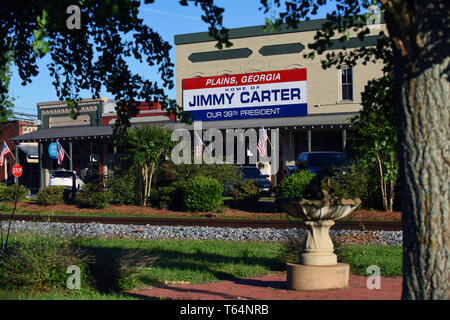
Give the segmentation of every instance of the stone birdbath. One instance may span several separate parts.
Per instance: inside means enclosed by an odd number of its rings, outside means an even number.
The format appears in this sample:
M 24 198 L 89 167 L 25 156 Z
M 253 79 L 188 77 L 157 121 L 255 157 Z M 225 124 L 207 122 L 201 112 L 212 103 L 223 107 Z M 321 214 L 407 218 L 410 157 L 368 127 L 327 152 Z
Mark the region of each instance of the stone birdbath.
M 334 247 L 329 234 L 329 229 L 335 224 L 334 220 L 342 219 L 358 207 L 361 203 L 360 198 L 352 199 L 339 199 L 338 201 L 332 202 L 325 200 L 319 200 L 299 198 L 282 199 L 281 205 L 286 212 L 293 217 L 298 218 L 303 220 L 308 229 L 308 234 L 304 250 L 300 257 L 300 263 L 306 265 L 333 265 L 337 264 L 337 257 L 334 253 Z
M 329 229 L 335 224 L 334 220 L 341 219 L 345 217 L 359 206 L 361 202 L 360 198 L 350 199 L 345 199 L 334 194 L 328 190 L 324 189 L 323 177 L 318 177 L 314 182 L 314 178 L 310 185 L 312 195 L 310 199 L 304 198 L 294 198 L 280 199 L 278 203 L 289 215 L 303 220 L 308 230 L 308 233 L 304 249 L 300 256 L 300 264 L 287 264 L 287 280 L 288 288 L 296 290 L 315 290 L 347 287 L 348 283 L 350 268 L 348 264 L 338 263 L 336 254 L 334 254 L 334 246 L 329 234 Z

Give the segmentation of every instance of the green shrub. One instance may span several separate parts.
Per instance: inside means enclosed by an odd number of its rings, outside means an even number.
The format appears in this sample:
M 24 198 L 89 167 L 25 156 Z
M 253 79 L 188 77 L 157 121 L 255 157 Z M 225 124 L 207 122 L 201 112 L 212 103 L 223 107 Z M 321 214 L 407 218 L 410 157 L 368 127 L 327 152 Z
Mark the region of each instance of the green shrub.
M 52 205 L 59 204 L 64 202 L 65 198 L 66 187 L 62 186 L 49 186 L 51 187 L 46 187 L 41 189 L 38 194 L 37 198 L 41 205 L 47 206 L 48 205 Z
M 233 185 L 237 183 L 241 180 L 241 172 L 236 165 L 232 164 L 209 164 L 204 163 L 200 164 L 185 164 L 173 165 L 169 167 L 162 167 L 163 172 L 158 174 L 159 177 L 162 173 L 164 176 L 169 178 L 172 177 L 172 181 L 176 179 L 178 181 L 185 181 L 199 175 L 206 177 L 217 179 L 222 185 L 229 184 Z M 163 178 L 159 178 L 160 182 Z
M 176 182 L 168 186 L 160 187 L 156 187 L 152 188 L 150 195 L 150 201 L 153 206 L 166 209 L 170 209 L 175 210 L 180 209 L 181 203 L 179 195 L 177 197 L 177 191 L 181 192 L 178 186 L 180 184 Z
M 222 194 L 223 192 L 223 186 L 217 179 L 205 177 L 200 175 L 197 175 L 178 185 L 181 191 L 183 208 L 188 211 L 196 211 L 207 212 L 219 209 L 223 204 Z
M 21 201 L 26 199 L 29 193 L 29 191 L 25 186 L 21 185 L 18 185 L 20 186 L 13 184 L 15 185 L 5 186 L 0 188 L 0 201 L 14 202 L 16 198 L 16 194 L 18 191 L 17 197 L 17 201 Z
M 70 265 L 75 265 L 79 267 L 81 272 L 81 284 L 84 285 L 89 282 L 89 275 L 87 271 L 87 266 L 88 258 L 78 249 L 71 245 L 70 239 L 62 238 L 49 238 L 34 236 L 28 236 L 19 240 L 15 239 L 4 252 L 0 252 L 0 288 L 8 290 L 11 289 L 28 289 L 41 291 L 55 289 L 66 289 L 67 279 L 71 274 L 66 273 L 67 269 Z
M 309 170 L 303 170 L 293 174 L 288 177 L 284 178 L 281 182 L 277 190 L 278 194 L 276 195 L 281 198 L 300 197 L 307 197 L 307 187 L 314 176 Z
M 340 174 L 334 175 L 330 181 L 330 186 L 334 193 L 338 196 L 348 199 L 359 197 L 363 200 L 370 198 L 371 194 L 369 187 L 369 182 L 370 176 L 366 169 L 357 166 L 353 164 L 353 165 L 343 168 L 342 168 L 345 174 Z
M 232 189 L 231 194 L 234 204 L 240 207 L 248 207 L 253 205 L 257 202 L 260 197 L 259 189 L 258 185 L 256 181 L 241 181 Z
M 106 208 L 111 200 L 112 196 L 110 192 L 106 191 L 100 191 L 98 192 L 93 194 L 91 200 L 91 206 L 93 206 L 98 209 L 101 209 Z
M 100 209 L 107 207 L 112 198 L 112 195 L 110 191 L 100 191 L 99 186 L 92 184 L 88 183 L 82 187 L 81 191 L 78 193 L 77 198 L 81 206 L 90 207 L 94 207 Z
M 108 183 L 109 189 L 113 195 L 113 200 L 117 201 L 123 205 L 138 205 L 140 201 L 140 182 L 136 173 L 132 170 L 126 171 L 124 172 L 117 169 L 113 175 L 108 179 Z
M 8 212 L 13 210 L 13 207 L 9 205 L 7 204 L 9 203 L 4 202 L 0 202 L 0 211 L 4 212 Z

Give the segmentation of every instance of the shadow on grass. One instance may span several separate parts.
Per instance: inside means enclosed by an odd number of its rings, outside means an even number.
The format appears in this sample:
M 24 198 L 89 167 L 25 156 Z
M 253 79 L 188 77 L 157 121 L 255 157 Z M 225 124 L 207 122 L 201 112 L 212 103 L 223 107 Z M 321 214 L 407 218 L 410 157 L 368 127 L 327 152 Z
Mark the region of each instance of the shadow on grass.
M 229 256 L 221 254 L 209 253 L 198 249 L 193 253 L 183 253 L 177 250 L 161 249 L 153 251 L 146 249 L 133 249 L 117 247 L 106 247 L 85 246 L 79 246 L 95 261 L 89 267 L 89 271 L 95 281 L 92 285 L 102 293 L 115 292 L 127 290 L 136 285 L 141 286 L 161 286 L 165 284 L 158 277 L 158 272 L 152 274 L 152 270 L 146 270 L 146 268 L 157 268 L 171 274 L 176 278 L 183 278 L 183 271 L 193 271 L 198 274 L 201 279 L 244 281 L 230 271 L 223 271 L 238 266 L 244 266 L 251 269 L 261 265 L 270 271 L 284 271 L 285 265 L 278 256 L 273 258 L 263 257 L 253 257 L 245 250 L 241 250 L 238 256 Z M 221 265 L 223 270 L 218 270 L 217 265 Z

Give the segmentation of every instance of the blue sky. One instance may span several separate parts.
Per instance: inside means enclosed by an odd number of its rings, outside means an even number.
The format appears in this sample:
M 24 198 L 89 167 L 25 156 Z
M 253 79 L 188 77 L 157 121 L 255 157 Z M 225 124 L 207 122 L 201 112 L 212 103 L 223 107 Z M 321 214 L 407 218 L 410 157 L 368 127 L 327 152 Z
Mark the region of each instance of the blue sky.
M 178 0 L 156 0 L 155 3 L 148 5 L 142 5 L 140 13 L 140 17 L 144 19 L 144 22 L 162 35 L 162 37 L 172 45 L 171 58 L 175 64 L 175 54 L 174 35 L 187 33 L 207 31 L 208 25 L 202 21 L 200 17 L 202 13 L 201 9 L 192 5 L 186 7 L 179 5 Z M 47 56 L 39 60 L 39 75 L 33 78 L 32 83 L 25 86 L 21 86 L 21 80 L 15 69 L 10 87 L 11 94 L 16 97 L 14 110 L 18 112 L 36 114 L 37 110 L 36 104 L 39 102 L 58 100 L 55 89 L 51 83 L 52 79 L 46 66 L 50 60 Z M 260 0 L 220 0 L 216 2 L 218 6 L 225 8 L 224 21 L 224 25 L 228 28 L 234 28 L 258 25 L 263 25 L 267 16 L 257 8 L 261 7 Z M 133 71 L 139 70 L 139 73 L 153 80 L 158 78 L 158 74 L 149 67 L 130 62 L 131 67 Z M 323 8 L 315 18 L 321 18 L 325 17 L 327 8 Z M 175 98 L 176 94 L 175 88 L 167 92 L 171 98 Z M 104 90 L 100 95 L 112 98 L 113 96 Z M 87 90 L 84 96 L 89 99 L 90 95 Z

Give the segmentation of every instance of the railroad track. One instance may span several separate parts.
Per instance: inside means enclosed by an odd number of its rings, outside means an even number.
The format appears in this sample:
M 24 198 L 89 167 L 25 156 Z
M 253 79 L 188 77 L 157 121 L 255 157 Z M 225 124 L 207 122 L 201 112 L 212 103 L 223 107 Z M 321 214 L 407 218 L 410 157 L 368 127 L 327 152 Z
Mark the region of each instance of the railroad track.
M 273 228 L 277 229 L 306 228 L 302 221 L 296 220 L 243 219 L 228 219 L 206 218 L 157 218 L 135 217 L 109 217 L 67 216 L 51 216 L 29 215 L 16 215 L 11 220 L 22 221 L 47 222 L 80 223 L 89 223 L 94 222 L 108 224 L 124 224 L 160 226 L 191 226 L 214 227 L 241 228 Z M 363 221 L 351 220 L 338 220 L 332 229 L 360 230 L 363 231 L 367 230 L 376 231 L 399 231 L 403 229 L 400 221 L 379 221 L 367 220 Z M 1 215 L 0 217 L 3 221 L 11 219 L 11 215 Z

